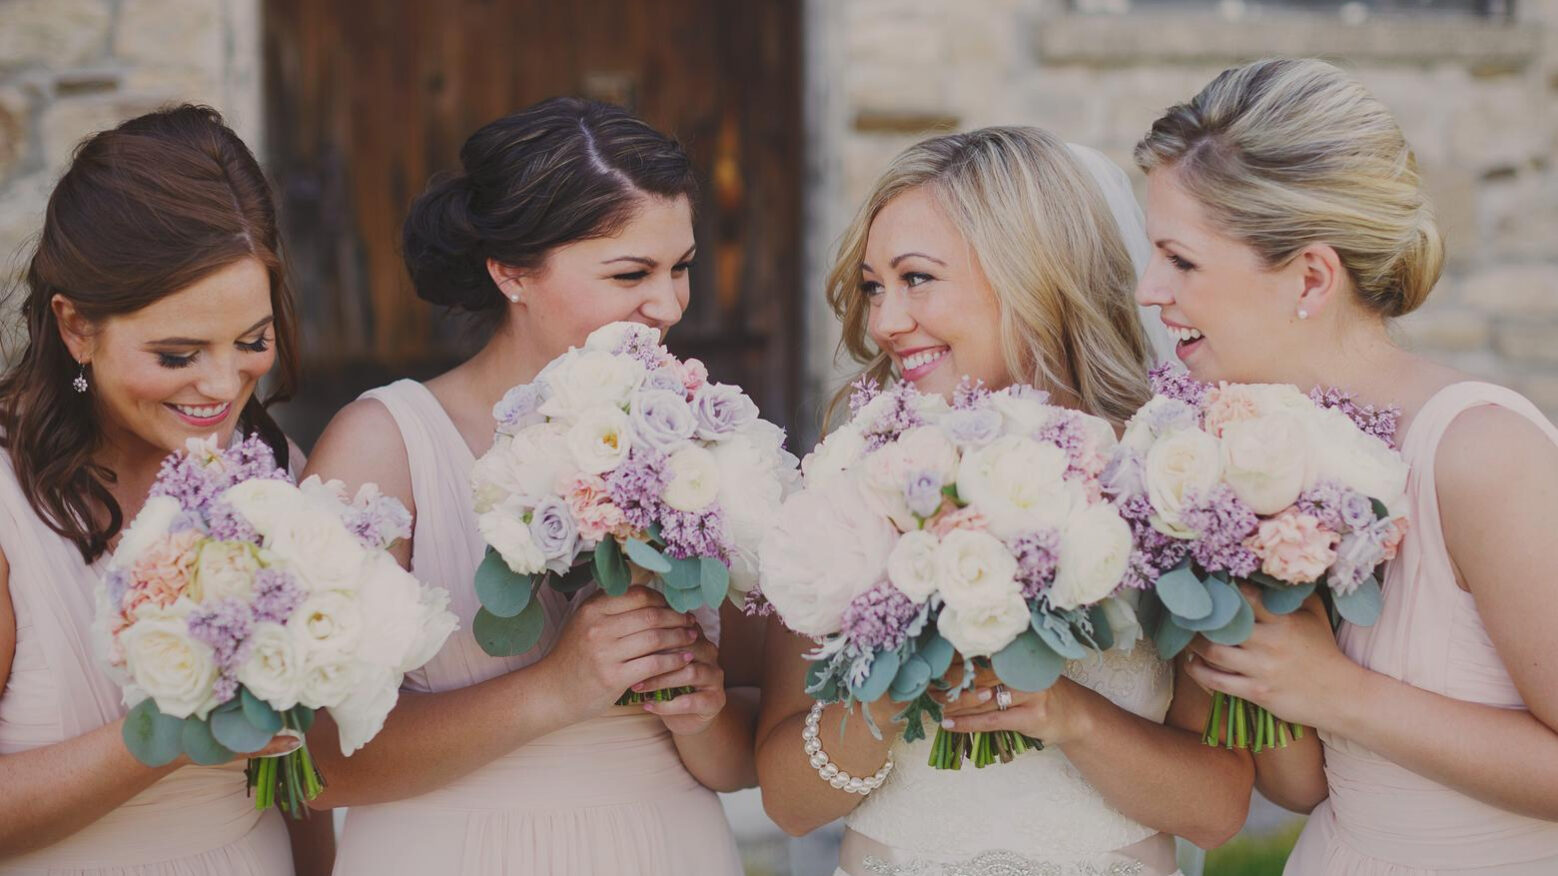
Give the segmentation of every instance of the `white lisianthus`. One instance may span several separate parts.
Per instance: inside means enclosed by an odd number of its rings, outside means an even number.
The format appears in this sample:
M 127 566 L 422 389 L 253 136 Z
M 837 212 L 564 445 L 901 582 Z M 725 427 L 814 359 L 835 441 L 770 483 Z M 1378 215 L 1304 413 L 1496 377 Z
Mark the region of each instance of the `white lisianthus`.
M 1093 604 L 1107 597 L 1116 590 L 1127 570 L 1133 545 L 1132 533 L 1129 526 L 1112 505 L 1106 502 L 1096 502 L 1073 514 L 1061 534 L 1055 580 L 1049 592 L 1050 603 L 1058 609 L 1070 609 Z
M 254 577 L 260 566 L 254 547 L 249 542 L 230 542 L 209 540 L 202 545 L 197 555 L 194 591 L 199 594 L 199 600 L 207 602 L 230 598 L 248 601 L 252 594 Z
M 134 684 L 155 700 L 160 711 L 172 717 L 183 718 L 193 715 L 203 720 L 218 703 L 212 689 L 219 673 L 214 654 L 210 646 L 191 638 L 185 616 L 187 612 L 157 615 L 144 611 L 139 619 L 120 633 L 118 641 L 125 655 L 126 669 Z
M 269 479 L 252 479 L 235 485 L 224 492 L 220 498 L 234 509 L 263 536 L 270 536 L 277 525 L 306 504 L 295 486 L 283 480 Z
M 619 321 L 604 325 L 590 333 L 584 344 L 584 350 L 613 353 L 620 349 L 631 339 L 637 339 L 645 343 L 658 345 L 660 341 L 660 334 L 658 330 L 644 324 L 626 321 Z
M 778 448 L 758 443 L 766 437 L 758 432 L 750 436 L 743 432 L 731 436 L 711 449 L 719 474 L 719 491 L 716 498 L 723 514 L 728 540 L 735 550 L 730 558 L 731 584 L 737 592 L 748 593 L 757 582 L 758 548 L 786 493 L 786 460 Z
M 1305 418 L 1289 410 L 1277 410 L 1259 417 L 1229 422 L 1223 427 L 1221 439 L 1222 477 L 1237 497 L 1259 515 L 1273 515 L 1290 506 L 1313 481 L 1309 434 L 1305 426 Z
M 888 576 L 893 585 L 917 604 L 923 604 L 936 589 L 938 584 L 937 550 L 940 541 L 931 533 L 921 530 L 913 530 L 904 534 L 893 548 L 887 562 Z
M 700 511 L 713 502 L 719 492 L 721 480 L 719 466 L 713 454 L 704 448 L 694 445 L 685 447 L 668 457 L 667 468 L 670 478 L 662 498 L 667 505 L 676 510 L 686 512 Z
M 644 366 L 629 356 L 619 356 L 603 350 L 575 350 L 554 361 L 553 367 L 546 376 L 546 383 L 552 394 L 540 406 L 539 411 L 547 417 L 572 422 L 591 410 L 601 407 L 623 408 L 645 377 Z
M 599 406 L 583 412 L 567 433 L 566 442 L 573 462 L 581 472 L 598 475 L 612 470 L 625 460 L 632 445 L 632 440 L 628 417 L 619 407 Z
M 478 528 L 485 542 L 497 551 L 512 572 L 522 575 L 537 574 L 546 568 L 546 558 L 534 541 L 531 531 L 519 516 L 519 510 L 511 505 L 503 505 L 478 516 Z
M 1349 418 L 1338 410 L 1319 410 L 1308 422 L 1316 479 L 1336 481 L 1369 497 L 1383 502 L 1394 516 L 1405 512 L 1408 467 L 1398 452 L 1379 439 L 1365 433 Z
M 303 659 L 293 635 L 284 627 L 278 623 L 262 622 L 254 626 L 249 637 L 249 658 L 237 669 L 237 679 L 255 696 L 282 712 L 297 705 L 302 681 Z
M 988 533 L 975 530 L 959 529 L 946 533 L 935 551 L 936 589 L 948 606 L 955 606 L 972 616 L 989 611 L 1013 594 L 1020 594 L 1021 587 L 1016 580 L 1017 564 L 1010 551 L 1001 540 Z
M 324 591 L 308 596 L 294 612 L 288 623 L 300 650 L 306 656 L 323 651 L 341 654 L 355 654 L 365 638 L 372 640 L 377 631 L 365 636 L 365 621 L 362 604 L 357 598 L 337 591 Z
M 352 695 L 367 668 L 349 655 L 326 650 L 320 650 L 305 654 L 299 696 L 299 703 L 310 708 L 333 708 L 345 701 Z
M 1001 538 L 1008 538 L 1038 528 L 1059 510 L 1056 504 L 1065 493 L 1062 478 L 1070 462 L 1066 453 L 1058 447 L 1018 435 L 1005 435 L 985 446 L 965 453 L 957 470 L 957 491 L 961 500 L 974 506 L 987 522 L 990 532 Z
M 275 522 L 267 539 L 266 546 L 271 555 L 284 562 L 288 570 L 312 591 L 338 590 L 352 593 L 356 590 L 362 565 L 369 553 L 357 538 L 347 529 L 338 515 L 312 509 L 302 509 Z
M 871 509 L 857 475 L 847 474 L 792 495 L 785 501 L 766 534 L 759 551 L 762 593 L 789 628 L 805 636 L 822 637 L 839 631 L 843 612 L 850 601 L 885 578 L 888 557 L 897 539 L 897 533 L 887 520 Z
M 1217 439 L 1198 429 L 1182 429 L 1160 438 L 1146 453 L 1144 469 L 1148 497 L 1155 513 L 1151 521 L 1154 528 L 1172 537 L 1189 538 L 1195 534 L 1183 525 L 1181 516 L 1194 496 L 1204 494 L 1219 482 L 1221 475 L 1221 450 Z
M 169 496 L 157 496 L 147 499 L 142 508 L 125 532 L 112 556 L 111 565 L 121 569 L 130 569 L 146 549 L 167 535 L 172 524 L 182 510 L 178 500 Z
M 857 464 L 867 450 L 863 435 L 852 426 L 846 425 L 830 433 L 801 463 L 801 470 L 808 486 L 819 486 L 836 478 Z
M 988 657 L 1005 648 L 1019 635 L 1031 625 L 1031 616 L 1027 603 L 1019 593 L 1011 593 L 1005 597 L 973 609 L 963 609 L 948 603 L 937 616 L 937 630 L 964 657 Z
M 357 682 L 341 701 L 330 708 L 331 716 L 337 726 L 339 744 L 343 756 L 349 756 L 380 732 L 387 716 L 398 700 L 398 675 L 382 668 L 359 667 Z

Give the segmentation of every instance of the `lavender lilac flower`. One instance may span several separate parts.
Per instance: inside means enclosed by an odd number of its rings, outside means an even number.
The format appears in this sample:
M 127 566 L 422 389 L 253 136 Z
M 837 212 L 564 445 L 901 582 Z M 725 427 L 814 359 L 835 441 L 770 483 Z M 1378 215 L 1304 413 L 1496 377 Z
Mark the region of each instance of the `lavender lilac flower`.
M 849 644 L 863 653 L 894 649 L 904 642 L 910 627 L 920 610 L 911 599 L 887 582 L 880 582 L 851 601 L 845 609 L 842 618 L 842 633 Z
M 622 510 L 628 523 L 639 530 L 647 529 L 657 521 L 663 508 L 662 495 L 671 478 L 664 454 L 635 447 L 627 457 L 607 478 L 607 490 L 613 503 Z
M 231 699 L 237 688 L 236 672 L 247 658 L 252 646 L 248 639 L 254 619 L 249 607 L 239 600 L 229 598 L 205 605 L 191 613 L 186 622 L 192 638 L 209 646 L 213 651 L 219 675 L 213 689 L 216 698 L 224 702 Z
M 1121 501 L 1118 506 L 1121 515 L 1131 527 L 1136 542 L 1123 581 L 1124 586 L 1143 589 L 1152 587 L 1161 576 L 1184 560 L 1189 554 L 1189 542 L 1160 533 L 1150 522 L 1154 510 L 1145 495 L 1136 495 Z
M 1199 535 L 1191 544 L 1191 556 L 1207 572 L 1225 571 L 1236 577 L 1247 577 L 1260 568 L 1260 558 L 1243 543 L 1259 526 L 1258 516 L 1224 484 L 1219 484 L 1204 497 L 1192 502 L 1182 516 L 1183 523 Z
M 1165 396 L 1183 401 L 1197 408 L 1201 408 L 1208 385 L 1199 382 L 1172 363 L 1165 363 L 1150 371 L 1149 376 L 1152 390 L 1155 395 Z
M 665 507 L 660 520 L 662 537 L 666 544 L 666 553 L 674 558 L 683 559 L 694 557 L 714 557 L 724 561 L 730 552 L 725 537 L 725 529 L 723 513 L 717 505 L 711 505 L 699 511 L 685 512 Z
M 1060 536 L 1058 530 L 1049 529 L 1018 536 L 1008 544 L 1019 565 L 1016 579 L 1022 586 L 1022 596 L 1027 600 L 1032 601 L 1053 582 L 1057 567 Z
M 1338 410 L 1348 417 L 1363 431 L 1394 447 L 1400 412 L 1399 407 L 1393 406 L 1378 408 L 1371 404 L 1359 405 L 1352 394 L 1341 390 L 1316 387 L 1310 393 L 1311 400 L 1321 408 Z
M 874 422 L 865 425 L 864 436 L 867 448 L 874 450 L 893 442 L 906 430 L 925 424 L 914 404 L 919 394 L 912 386 L 903 383 L 884 394 L 890 399 L 885 409 L 878 414 Z
M 254 577 L 254 594 L 251 605 L 255 621 L 285 624 L 305 598 L 305 593 L 290 574 L 283 571 L 268 568 L 259 570 Z

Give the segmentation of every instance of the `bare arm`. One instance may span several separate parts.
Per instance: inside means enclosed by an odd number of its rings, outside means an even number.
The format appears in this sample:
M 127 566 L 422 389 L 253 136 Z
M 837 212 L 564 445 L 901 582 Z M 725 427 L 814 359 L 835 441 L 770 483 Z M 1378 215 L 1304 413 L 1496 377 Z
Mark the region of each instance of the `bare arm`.
M 299 819 L 285 817 L 293 859 L 295 876 L 331 876 L 336 848 L 333 819 L 329 813 L 310 813 L 307 817 Z

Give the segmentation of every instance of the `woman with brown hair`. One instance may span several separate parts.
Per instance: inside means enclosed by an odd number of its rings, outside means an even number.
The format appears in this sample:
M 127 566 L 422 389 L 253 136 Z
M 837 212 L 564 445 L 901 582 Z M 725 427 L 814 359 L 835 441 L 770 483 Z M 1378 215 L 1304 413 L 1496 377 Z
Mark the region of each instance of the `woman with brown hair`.
M 272 197 L 254 157 L 214 110 L 186 105 L 133 119 L 84 141 L 50 199 L 42 232 L 26 276 L 26 346 L 0 386 L 0 692 L 0 873 L 283 874 L 294 872 L 284 820 L 276 811 L 258 812 L 246 795 L 242 759 L 220 766 L 195 766 L 183 757 L 166 767 L 148 768 L 130 754 L 121 738 L 124 701 L 92 651 L 93 594 L 107 555 L 127 521 L 138 512 L 165 456 L 192 438 L 257 431 L 286 463 L 289 445 L 265 407 L 292 390 L 296 379 L 294 314 L 283 271 Z M 274 392 L 262 401 L 258 382 L 275 367 Z M 298 743 L 278 736 L 265 753 L 279 753 Z M 317 837 L 330 826 L 319 818 L 300 831 Z

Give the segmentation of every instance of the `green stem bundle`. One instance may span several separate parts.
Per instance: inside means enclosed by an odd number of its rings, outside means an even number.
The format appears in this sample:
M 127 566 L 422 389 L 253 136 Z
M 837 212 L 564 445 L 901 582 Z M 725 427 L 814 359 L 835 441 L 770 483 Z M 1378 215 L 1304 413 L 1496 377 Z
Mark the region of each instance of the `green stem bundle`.
M 616 701 L 615 705 L 637 705 L 647 702 L 668 702 L 682 695 L 694 692 L 695 688 L 688 686 L 676 687 L 643 692 L 627 691 Z
M 1286 748 L 1290 740 L 1303 739 L 1304 730 L 1301 725 L 1279 719 L 1266 709 L 1241 698 L 1214 691 L 1211 708 L 1203 735 L 1203 743 L 1215 747 L 1223 745 L 1230 749 L 1249 749 L 1256 753 L 1266 749 Z
M 263 811 L 275 805 L 295 819 L 301 819 L 307 815 L 307 803 L 317 797 L 324 787 L 323 779 L 312 759 L 305 742 L 295 751 L 277 757 L 249 758 L 246 768 L 247 783 L 257 810 Z M 289 729 L 297 729 L 290 715 L 283 713 L 283 725 Z
M 959 770 L 965 759 L 971 760 L 976 769 L 998 762 L 1006 763 L 1028 750 L 1041 750 L 1045 747 L 1042 741 L 1014 731 L 1006 730 L 968 733 L 954 732 L 938 728 L 932 743 L 928 762 L 933 768 Z

